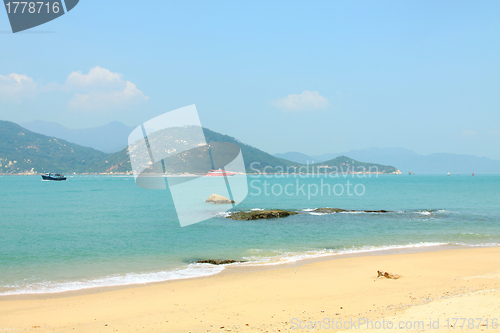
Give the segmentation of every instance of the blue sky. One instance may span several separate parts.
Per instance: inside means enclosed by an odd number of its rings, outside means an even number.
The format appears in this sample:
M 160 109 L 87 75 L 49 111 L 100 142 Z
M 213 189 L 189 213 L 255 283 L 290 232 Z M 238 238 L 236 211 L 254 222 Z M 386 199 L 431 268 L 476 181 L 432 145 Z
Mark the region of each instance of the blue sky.
M 422 154 L 445 152 L 500 158 L 500 1 L 494 1 L 226 1 L 105 1 L 81 0 L 72 11 L 53 21 L 23 33 L 11 34 L 6 11 L 0 11 L 0 119 L 21 122 L 39 119 L 58 122 L 70 128 L 93 127 L 117 120 L 133 127 L 165 112 L 195 103 L 203 126 L 228 135 L 271 153 L 297 151 L 312 155 L 373 147 L 404 147 Z

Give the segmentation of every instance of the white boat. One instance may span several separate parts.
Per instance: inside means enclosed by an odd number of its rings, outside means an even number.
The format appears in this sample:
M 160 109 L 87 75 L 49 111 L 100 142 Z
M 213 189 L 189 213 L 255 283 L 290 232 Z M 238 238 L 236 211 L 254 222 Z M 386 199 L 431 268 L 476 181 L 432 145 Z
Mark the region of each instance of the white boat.
M 205 176 L 233 176 L 237 173 L 236 172 L 226 171 L 221 169 L 215 170 L 212 169 L 209 173 L 205 174 Z

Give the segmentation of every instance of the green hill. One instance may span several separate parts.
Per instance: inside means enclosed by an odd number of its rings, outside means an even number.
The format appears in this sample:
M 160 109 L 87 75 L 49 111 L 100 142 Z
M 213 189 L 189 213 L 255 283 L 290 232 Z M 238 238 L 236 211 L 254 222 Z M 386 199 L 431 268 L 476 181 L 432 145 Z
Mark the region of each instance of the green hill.
M 379 164 L 361 162 L 350 158 L 346 156 L 340 156 L 333 159 L 320 163 L 313 164 L 309 167 L 316 173 L 371 173 L 394 174 L 400 173 L 399 170 L 392 166 L 381 165 Z
M 64 173 L 131 173 L 131 166 L 127 148 L 115 153 L 107 154 L 92 148 L 84 147 L 59 139 L 32 132 L 16 124 L 6 121 L 0 121 L 0 173 L 5 174 L 41 173 L 49 172 Z M 349 173 L 363 171 L 376 171 L 380 173 L 395 173 L 399 171 L 394 167 L 356 161 L 344 156 L 321 163 L 305 166 L 301 164 L 276 157 L 254 147 L 243 143 L 232 137 L 203 128 L 207 143 L 227 142 L 234 143 L 240 147 L 245 163 L 246 170 L 253 173 L 264 171 L 268 173 L 283 172 L 323 173 L 326 171 L 330 173 Z M 206 172 L 207 162 L 203 158 L 196 160 L 200 162 L 188 164 L 189 170 L 184 169 L 186 164 L 179 163 L 183 157 L 179 157 L 177 162 L 174 157 L 168 167 L 169 172 L 188 172 L 197 173 Z
M 0 121 L 0 172 L 6 174 L 55 172 L 62 173 L 76 172 L 77 173 L 86 173 L 101 172 L 105 167 L 104 159 L 108 154 L 99 151 L 91 148 L 84 147 L 59 139 L 31 132 L 14 123 L 6 121 Z
M 276 157 L 263 151 L 249 145 L 243 143 L 232 137 L 214 132 L 205 128 L 203 130 L 206 139 L 208 143 L 215 142 L 227 142 L 234 143 L 239 145 L 244 159 L 247 172 L 257 172 L 254 170 L 264 170 L 271 172 L 279 171 L 281 167 L 289 167 L 300 166 L 300 164 L 295 162 L 290 161 Z
M 243 143 L 232 137 L 225 135 L 203 128 L 204 135 L 207 143 L 227 142 L 236 144 L 240 147 L 244 159 L 247 172 L 257 172 L 262 171 L 265 167 L 266 172 L 274 172 L 279 171 L 281 167 L 298 167 L 300 164 L 275 157 L 267 153 L 249 145 Z M 183 155 L 183 158 L 179 157 L 176 159 L 174 156 L 166 165 L 167 171 L 174 173 L 188 172 L 189 173 L 200 173 L 207 172 L 207 166 L 210 162 L 201 157 L 197 159 Z M 130 161 L 127 147 L 121 151 L 113 154 L 107 155 L 106 159 L 109 171 L 123 173 L 131 170 Z M 184 158 L 192 162 L 187 164 L 181 162 Z

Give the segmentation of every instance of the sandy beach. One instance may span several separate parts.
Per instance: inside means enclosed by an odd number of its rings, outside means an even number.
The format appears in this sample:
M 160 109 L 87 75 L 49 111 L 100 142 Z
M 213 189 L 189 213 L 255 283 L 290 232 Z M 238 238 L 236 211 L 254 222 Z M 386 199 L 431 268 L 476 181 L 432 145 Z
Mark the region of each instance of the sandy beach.
M 463 329 L 500 332 L 500 248 L 469 248 L 420 253 L 409 253 L 338 258 L 332 257 L 325 260 L 274 266 L 263 269 L 253 268 L 230 268 L 215 276 L 110 290 L 88 290 L 72 293 L 0 297 L 0 332 L 245 332 L 322 331 L 356 330 L 379 331 L 391 323 L 394 329 L 403 322 L 403 331 L 433 331 L 454 332 L 461 329 L 462 322 L 452 318 L 466 318 Z M 377 269 L 401 275 L 400 279 L 377 279 Z

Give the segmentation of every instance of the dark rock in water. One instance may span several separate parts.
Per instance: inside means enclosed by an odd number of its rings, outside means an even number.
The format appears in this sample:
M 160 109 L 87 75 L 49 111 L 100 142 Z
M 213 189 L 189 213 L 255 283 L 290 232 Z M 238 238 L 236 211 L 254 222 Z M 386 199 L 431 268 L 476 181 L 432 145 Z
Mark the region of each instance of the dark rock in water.
M 249 220 L 266 219 L 287 217 L 287 216 L 299 214 L 298 212 L 282 210 L 279 210 L 266 210 L 245 212 L 245 211 L 238 212 L 232 213 L 226 217 L 235 220 Z M 337 208 L 318 208 L 308 212 L 314 213 L 331 214 L 345 212 L 354 212 L 377 213 L 389 213 L 392 211 L 380 210 L 349 210 Z
M 326 213 L 324 214 L 332 213 L 347 212 L 348 210 L 336 208 L 319 208 L 315 209 L 311 212 L 318 213 Z
M 235 263 L 245 262 L 246 261 L 228 260 L 230 259 L 225 260 L 215 259 L 208 259 L 204 260 L 199 260 L 194 263 L 206 263 L 215 265 L 219 265 Z
M 261 219 L 280 218 L 298 214 L 297 212 L 281 210 L 263 210 L 261 211 L 239 212 L 233 213 L 227 217 L 234 220 L 254 220 Z
M 348 210 L 336 208 L 318 208 L 316 209 L 311 211 L 311 212 L 318 213 L 330 214 L 334 213 L 347 212 L 356 212 L 375 213 L 389 213 L 392 211 L 380 210 L 359 210 L 361 211 L 353 210 Z
M 215 194 L 211 194 L 207 200 L 206 199 L 206 203 L 221 204 L 226 204 L 235 203 L 235 201 L 231 200 L 230 199 L 220 195 Z

